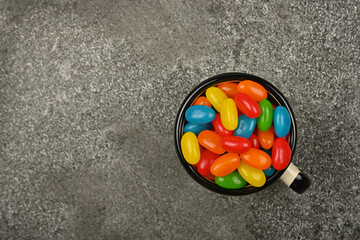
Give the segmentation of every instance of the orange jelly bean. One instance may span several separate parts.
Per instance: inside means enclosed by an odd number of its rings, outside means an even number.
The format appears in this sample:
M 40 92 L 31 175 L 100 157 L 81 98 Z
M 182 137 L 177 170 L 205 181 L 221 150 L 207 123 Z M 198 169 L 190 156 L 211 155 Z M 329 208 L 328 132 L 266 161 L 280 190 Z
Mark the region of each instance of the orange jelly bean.
M 243 93 L 249 96 L 253 99 L 258 102 L 262 100 L 267 98 L 267 92 L 265 88 L 263 86 L 256 82 L 250 80 L 246 80 L 241 82 L 240 82 L 237 87 L 239 93 Z
M 202 96 L 198 98 L 197 98 L 193 104 L 194 105 L 202 105 L 207 106 L 211 108 L 212 106 L 208 99 L 206 97 Z
M 274 141 L 274 128 L 272 125 L 267 131 L 263 132 L 258 129 L 258 137 L 260 144 L 262 148 L 267 150 L 271 148 L 272 148 Z
M 238 154 L 232 153 L 228 153 L 221 156 L 214 161 L 211 166 L 210 170 L 213 175 L 218 177 L 222 177 L 227 175 L 231 173 L 239 167 L 240 163 L 240 158 Z
M 271 166 L 272 160 L 270 156 L 268 154 L 261 150 L 253 148 L 249 148 L 251 149 L 246 152 L 241 154 L 240 156 L 242 161 L 248 165 L 255 168 L 263 170 L 267 169 Z
M 198 136 L 198 141 L 200 144 L 202 146 L 214 153 L 218 154 L 222 154 L 226 151 L 221 147 L 221 138 L 219 135 L 212 131 L 208 130 L 203 130 Z
M 225 83 L 220 83 L 217 87 L 223 91 L 227 96 L 227 97 L 232 98 L 234 98 L 238 91 L 237 87 L 237 83 L 229 82 L 223 82 Z

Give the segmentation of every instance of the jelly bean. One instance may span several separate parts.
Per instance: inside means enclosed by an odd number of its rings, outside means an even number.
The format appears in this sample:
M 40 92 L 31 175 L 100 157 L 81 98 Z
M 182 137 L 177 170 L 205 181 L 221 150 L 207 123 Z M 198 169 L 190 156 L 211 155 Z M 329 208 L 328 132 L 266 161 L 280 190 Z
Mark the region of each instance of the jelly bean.
M 264 99 L 259 102 L 259 104 L 261 111 L 260 115 L 257 119 L 257 125 L 259 130 L 264 132 L 268 130 L 272 124 L 273 118 L 273 109 L 271 104 L 268 100 Z
M 268 154 L 261 150 L 253 148 L 251 148 L 246 152 L 241 154 L 240 156 L 242 161 L 248 165 L 255 168 L 263 170 L 269 168 L 271 165 L 272 160 L 270 156 Z
M 259 129 L 258 132 L 258 136 L 260 144 L 263 149 L 269 149 L 273 146 L 274 140 L 274 128 L 272 125 L 268 130 L 264 132 Z
M 198 97 L 194 102 L 193 105 L 202 105 L 206 106 L 210 108 L 212 107 L 211 104 L 207 98 L 203 96 Z
M 256 134 L 258 130 L 258 128 L 255 124 L 254 131 Z
M 250 137 L 254 130 L 256 123 L 256 119 L 254 118 L 249 118 L 244 114 L 240 116 L 238 120 L 238 125 L 236 129 L 234 131 L 234 135 L 236 136 L 243 137 L 248 139 Z
M 291 159 L 291 150 L 289 145 L 287 141 L 282 138 L 277 138 L 274 142 L 272 150 L 272 163 L 273 167 L 277 170 L 281 170 L 285 169 L 288 165 Z
M 232 153 L 226 153 L 215 160 L 211 166 L 210 170 L 213 175 L 218 177 L 222 177 L 227 175 L 237 169 L 240 163 L 240 158 L 238 154 Z
M 243 93 L 237 93 L 234 99 L 237 106 L 240 110 L 242 113 L 251 118 L 258 118 L 261 112 L 259 105 L 256 101 L 247 95 Z
M 280 137 L 284 137 L 289 133 L 291 124 L 291 121 L 289 113 L 286 108 L 282 106 L 279 106 L 275 108 L 274 115 L 274 127 L 276 136 Z
M 239 167 L 238 166 L 238 171 L 243 178 L 250 184 L 255 187 L 260 187 L 264 185 L 266 181 L 266 178 L 264 173 L 262 170 L 254 168 L 241 161 Z
M 247 139 L 242 137 L 232 136 L 223 136 L 221 140 L 221 144 L 222 148 L 228 152 L 236 153 L 240 154 L 241 153 L 247 152 L 250 149 L 251 145 L 250 141 Z
M 236 97 L 235 96 L 238 92 L 237 85 L 238 85 L 237 83 L 229 82 L 222 82 L 224 83 L 220 83 L 217 87 L 223 91 L 227 96 L 227 97 L 232 98 Z
M 261 149 L 260 148 L 260 143 L 257 135 L 253 134 L 249 137 L 249 140 L 251 144 L 251 148 Z
M 202 152 L 199 162 L 197 164 L 198 171 L 201 175 L 206 176 L 210 174 L 210 168 L 211 164 L 221 155 L 212 152 L 206 149 Z
M 205 178 L 207 178 L 209 180 L 214 181 L 215 180 L 215 176 L 214 175 L 210 173 L 209 175 L 205 176 Z
M 215 108 L 219 113 L 221 109 L 221 105 L 224 100 L 228 98 L 224 92 L 218 88 L 216 87 L 211 87 L 207 89 L 205 94 L 207 98 L 214 108 Z
M 207 149 L 215 153 L 219 154 L 223 154 L 225 151 L 221 146 L 221 138 L 219 135 L 212 131 L 208 130 L 203 130 L 198 136 L 198 140 L 201 145 Z
M 203 147 L 200 145 L 199 144 L 200 149 L 200 153 L 201 155 L 204 150 L 204 147 Z
M 221 121 L 223 125 L 226 129 L 231 131 L 235 129 L 237 127 L 238 123 L 238 114 L 236 105 L 233 99 L 229 98 L 224 100 L 221 106 L 220 113 Z
M 201 131 L 206 130 L 210 130 L 212 128 L 212 124 L 210 123 L 201 124 L 193 123 L 189 123 L 184 126 L 184 133 L 188 132 L 192 132 L 196 135 L 198 135 Z
M 201 96 L 195 100 L 193 104 L 194 105 L 202 105 L 207 106 L 211 108 L 212 106 L 211 104 L 205 96 Z
M 264 170 L 263 171 L 266 176 L 272 176 L 275 172 L 276 171 L 273 166 L 270 166 L 268 169 Z
M 202 105 L 195 105 L 191 106 L 186 110 L 185 115 L 186 120 L 190 123 L 199 123 L 203 124 L 204 123 L 208 123 L 214 120 L 215 116 L 215 111 L 212 109 L 206 106 Z
M 217 134 L 219 134 L 221 136 L 229 136 L 234 134 L 234 131 L 227 130 L 223 125 L 221 121 L 221 118 L 219 113 L 216 113 L 215 119 L 212 122 L 212 124 Z
M 186 161 L 190 164 L 195 164 L 199 162 L 200 158 L 200 149 L 199 144 L 197 138 L 195 134 L 191 132 L 187 132 L 182 136 L 181 143 L 181 149 L 184 157 Z
M 244 178 L 236 171 L 233 172 L 223 177 L 215 177 L 215 180 L 216 184 L 224 188 L 229 189 L 239 189 L 246 185 L 246 182 Z
M 260 148 L 260 150 L 264 151 L 266 153 L 271 157 L 272 155 L 272 148 L 268 149 L 266 149 Z
M 262 100 L 267 98 L 267 92 L 265 88 L 263 86 L 256 82 L 250 80 L 246 80 L 239 83 L 237 88 L 239 93 L 243 93 L 246 94 L 256 101 L 258 102 Z

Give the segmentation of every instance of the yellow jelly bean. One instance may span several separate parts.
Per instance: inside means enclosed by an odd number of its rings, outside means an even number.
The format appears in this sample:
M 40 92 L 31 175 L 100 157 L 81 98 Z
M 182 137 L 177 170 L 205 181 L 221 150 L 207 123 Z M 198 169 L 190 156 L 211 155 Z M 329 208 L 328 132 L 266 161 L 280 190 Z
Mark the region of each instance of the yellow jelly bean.
M 215 109 L 219 112 L 220 112 L 221 108 L 221 104 L 222 104 L 224 100 L 228 98 L 224 92 L 220 89 L 216 87 L 211 87 L 207 89 L 205 94 L 206 96 L 206 97 Z
M 184 134 L 181 139 L 181 149 L 185 159 L 189 164 L 195 164 L 199 162 L 200 158 L 200 147 L 197 138 L 195 134 L 191 132 L 188 132 Z
M 221 121 L 223 125 L 226 129 L 231 131 L 236 129 L 236 128 L 238 124 L 238 113 L 236 105 L 234 100 L 230 98 L 228 98 L 224 100 L 221 106 L 220 113 Z
M 266 181 L 266 178 L 264 173 L 262 170 L 254 168 L 246 164 L 242 161 L 241 162 L 238 168 L 238 171 L 243 178 L 250 184 L 255 187 L 260 187 L 264 185 Z

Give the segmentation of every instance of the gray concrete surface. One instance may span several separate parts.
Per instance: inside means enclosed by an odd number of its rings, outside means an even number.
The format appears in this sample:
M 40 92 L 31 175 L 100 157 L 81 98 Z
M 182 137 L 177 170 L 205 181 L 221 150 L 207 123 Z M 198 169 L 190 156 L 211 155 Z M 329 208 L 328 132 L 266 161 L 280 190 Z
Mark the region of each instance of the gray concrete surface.
M 360 111 L 359 71 L 360 67 L 360 1 L 198 1 L 64 0 L 56 1 L 24 0 L 8 1 L 0 0 L 0 160 L 1 212 L 0 239 L 360 239 L 359 153 Z M 231 71 L 252 73 L 269 80 L 284 92 L 292 105 L 298 121 L 299 139 L 294 162 L 312 177 L 313 185 L 306 194 L 298 195 L 279 182 L 259 193 L 242 197 L 221 196 L 204 189 L 189 177 L 179 163 L 173 145 L 173 124 L 178 107 L 190 89 L 203 80 L 213 75 Z

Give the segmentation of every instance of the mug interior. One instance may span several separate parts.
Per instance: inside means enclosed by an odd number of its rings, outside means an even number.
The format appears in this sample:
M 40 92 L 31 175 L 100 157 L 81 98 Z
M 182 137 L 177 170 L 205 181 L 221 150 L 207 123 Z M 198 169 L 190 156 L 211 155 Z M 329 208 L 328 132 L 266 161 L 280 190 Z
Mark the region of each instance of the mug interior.
M 293 112 L 284 96 L 282 94 L 278 89 L 267 81 L 259 77 L 253 75 L 241 73 L 225 73 L 210 78 L 202 82 L 190 92 L 183 102 L 176 118 L 175 131 L 175 139 L 176 151 L 183 166 L 190 176 L 200 184 L 210 190 L 219 193 L 229 195 L 243 195 L 253 193 L 262 190 L 271 184 L 281 176 L 286 169 L 279 171 L 276 170 L 272 176 L 266 178 L 266 183 L 261 187 L 245 186 L 239 189 L 226 189 L 219 186 L 213 181 L 209 180 L 198 173 L 196 169 L 190 164 L 187 163 L 182 153 L 180 143 L 183 133 L 183 129 L 186 122 L 185 117 L 185 111 L 199 96 L 203 95 L 208 88 L 223 82 L 233 82 L 237 83 L 244 80 L 252 80 L 262 85 L 268 91 L 268 100 L 276 106 L 280 105 L 286 107 L 290 115 L 291 121 L 291 126 L 290 130 L 289 143 L 293 157 L 296 145 L 296 124 Z

